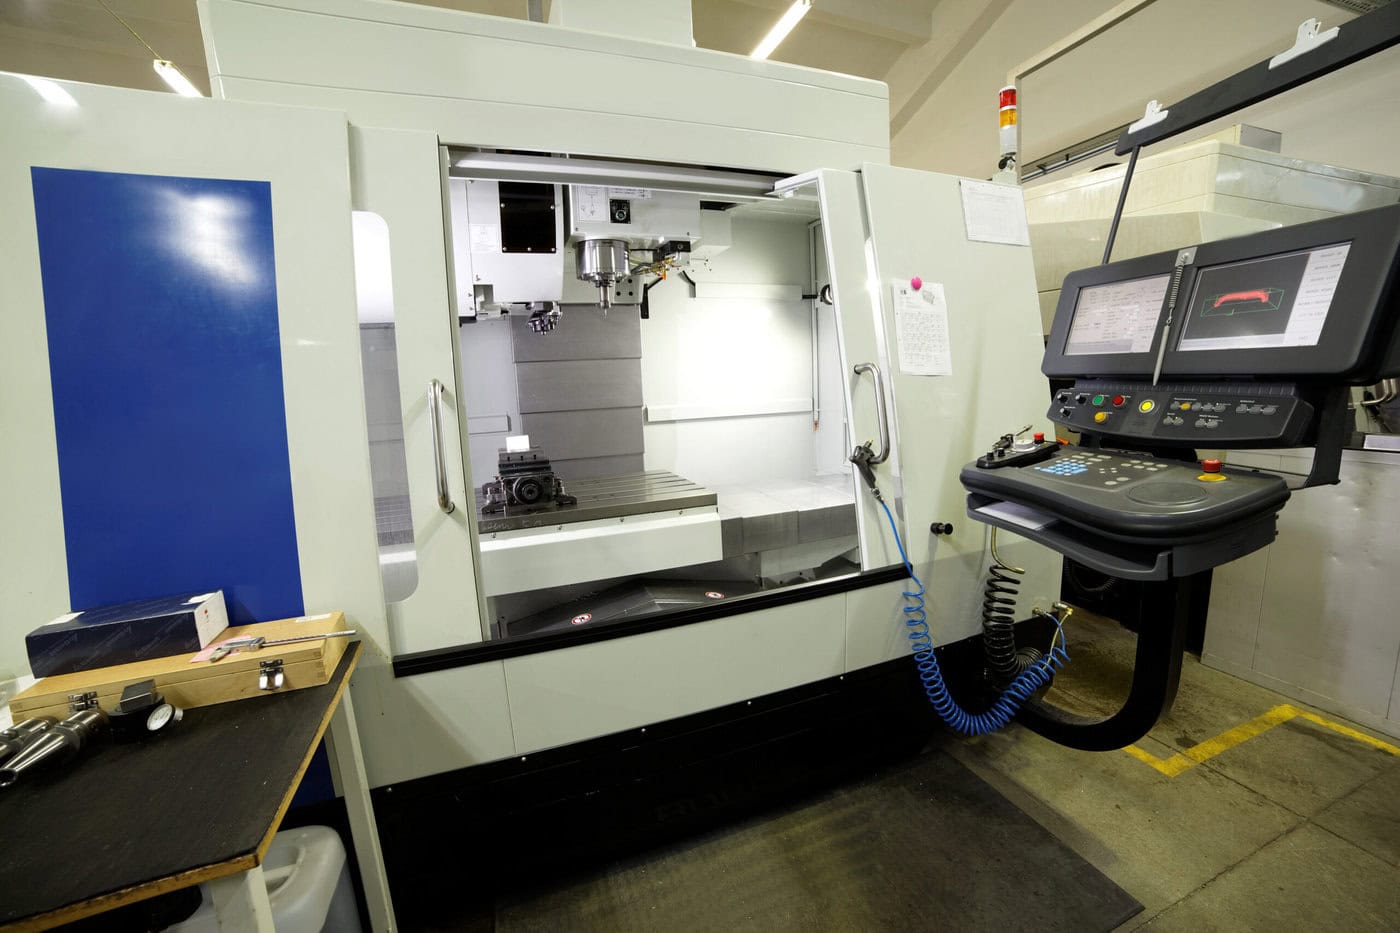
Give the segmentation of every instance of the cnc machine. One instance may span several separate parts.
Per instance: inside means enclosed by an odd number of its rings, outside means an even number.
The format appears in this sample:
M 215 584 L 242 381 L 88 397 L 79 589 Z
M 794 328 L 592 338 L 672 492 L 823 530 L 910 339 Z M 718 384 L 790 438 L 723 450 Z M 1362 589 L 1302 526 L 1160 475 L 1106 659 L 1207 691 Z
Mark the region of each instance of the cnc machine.
M 353 686 L 369 780 L 378 787 L 513 758 L 548 763 L 550 750 L 829 682 L 908 656 L 900 618 L 906 571 L 877 504 L 859 490 L 851 450 L 883 485 L 913 565 L 930 585 L 933 640 L 942 645 L 976 633 L 988 535 L 965 520 L 957 471 L 992 434 L 1041 415 L 1040 330 L 1019 190 L 888 166 L 888 96 L 883 84 L 695 49 L 686 35 L 639 38 L 368 0 L 202 0 L 199 7 L 216 101 L 57 82 L 73 105 L 54 105 L 18 76 L 1 75 L 3 194 L 7 311 L 4 321 L 6 525 L 27 530 L 4 544 L 8 667 L 26 626 L 77 607 L 159 592 L 222 587 L 238 623 L 342 608 L 370 648 Z M 1059 556 L 1007 536 L 1000 550 L 1024 568 L 1027 605 L 1054 600 Z

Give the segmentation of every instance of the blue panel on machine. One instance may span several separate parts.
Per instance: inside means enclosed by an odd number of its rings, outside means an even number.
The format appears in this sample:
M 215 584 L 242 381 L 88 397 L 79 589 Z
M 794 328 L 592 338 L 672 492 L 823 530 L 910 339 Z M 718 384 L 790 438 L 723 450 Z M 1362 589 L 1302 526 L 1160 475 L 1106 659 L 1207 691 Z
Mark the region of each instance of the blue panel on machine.
M 197 590 L 224 589 L 231 625 L 299 615 L 303 609 L 286 431 L 269 183 L 34 168 L 32 177 L 43 286 L 71 601 L 73 609 Z

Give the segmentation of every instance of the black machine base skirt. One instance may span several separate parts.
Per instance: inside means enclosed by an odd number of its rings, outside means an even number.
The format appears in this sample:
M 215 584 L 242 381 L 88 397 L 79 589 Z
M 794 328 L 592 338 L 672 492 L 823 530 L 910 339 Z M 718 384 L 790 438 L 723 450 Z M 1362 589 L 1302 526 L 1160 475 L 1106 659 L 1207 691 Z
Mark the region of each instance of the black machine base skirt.
M 647 736 L 616 736 L 545 754 L 534 771 L 500 763 L 377 791 L 376 805 L 399 920 L 406 930 L 730 931 L 735 930 L 1110 930 L 1141 910 L 1140 904 L 943 750 L 956 740 L 941 731 L 927 710 L 911 665 L 899 662 L 822 685 L 771 697 L 726 716 L 721 711 L 648 729 Z

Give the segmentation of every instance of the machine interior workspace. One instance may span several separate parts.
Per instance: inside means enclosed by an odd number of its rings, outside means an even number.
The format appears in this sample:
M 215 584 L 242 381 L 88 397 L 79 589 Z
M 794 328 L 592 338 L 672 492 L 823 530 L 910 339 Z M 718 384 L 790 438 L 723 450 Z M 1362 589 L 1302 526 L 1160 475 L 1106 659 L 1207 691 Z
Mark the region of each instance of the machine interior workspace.
M 484 639 L 531 637 L 684 610 L 779 587 L 857 573 L 860 565 L 836 314 L 821 296 L 826 264 L 816 201 L 767 197 L 771 176 L 670 168 L 660 180 L 655 167 L 589 161 L 589 184 L 578 184 L 580 160 L 450 149 L 446 190 L 457 315 L 460 403 L 467 412 L 467 450 L 475 498 L 478 569 L 486 606 Z M 362 313 L 362 331 L 381 562 L 388 602 L 411 594 L 416 577 L 391 315 Z

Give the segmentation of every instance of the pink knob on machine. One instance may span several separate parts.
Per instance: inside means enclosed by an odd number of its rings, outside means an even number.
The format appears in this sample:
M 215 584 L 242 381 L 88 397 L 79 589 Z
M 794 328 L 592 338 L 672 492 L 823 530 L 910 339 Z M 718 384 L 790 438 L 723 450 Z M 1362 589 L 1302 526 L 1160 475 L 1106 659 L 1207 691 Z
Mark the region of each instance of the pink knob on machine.
M 910 281 L 911 287 L 916 291 L 921 289 L 923 283 L 921 278 L 918 276 L 914 276 Z

